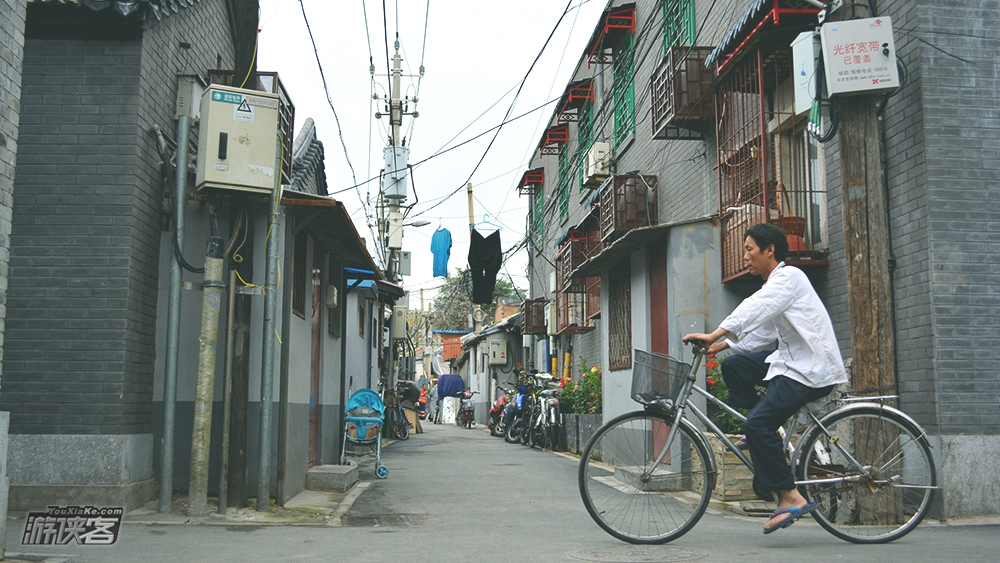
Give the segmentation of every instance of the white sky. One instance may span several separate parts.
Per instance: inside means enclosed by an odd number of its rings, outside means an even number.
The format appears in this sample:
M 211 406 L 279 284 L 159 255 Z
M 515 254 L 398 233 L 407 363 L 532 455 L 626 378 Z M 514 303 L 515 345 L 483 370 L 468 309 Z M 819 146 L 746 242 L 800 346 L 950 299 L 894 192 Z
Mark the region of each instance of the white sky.
M 385 96 L 389 86 L 386 43 L 390 62 L 398 29 L 404 74 L 417 75 L 422 56 L 426 72 L 420 84 L 417 119 L 405 118 L 402 125 L 412 165 L 501 124 L 519 84 L 568 4 L 566 0 L 384 0 L 260 0 L 259 71 L 277 71 L 295 106 L 296 135 L 306 118 L 313 118 L 324 147 L 329 190 L 351 210 L 356 227 L 376 256 L 361 200 L 378 195 L 378 179 L 353 190 L 352 186 L 378 176 L 388 135 L 388 119 L 374 120 L 373 91 Z M 469 243 L 466 180 L 473 184 L 476 221 L 482 221 L 485 214 L 501 226 L 501 242 L 505 251 L 523 239 L 529 198 L 518 196 L 516 187 L 554 109 L 554 103 L 503 127 L 479 168 L 472 173 L 493 136 L 493 131 L 463 146 L 433 158 L 413 169 L 408 204 L 414 203 L 414 189 L 419 200 L 407 220 L 427 219 L 432 225 L 406 228 L 403 249 L 412 252 L 412 273 L 402 281 L 411 294 L 410 308 L 419 308 L 419 289 L 424 288 L 426 308 L 444 279 L 432 277 L 431 237 L 439 224 L 451 231 L 453 244 L 448 272 L 466 266 Z M 518 116 L 561 96 L 606 4 L 605 0 L 574 0 L 524 85 L 510 116 Z M 527 288 L 527 254 L 523 250 L 507 261 L 499 276 L 509 274 L 520 288 Z M 327 100 L 302 11 L 304 6 L 354 174 L 348 166 L 334 114 Z M 413 97 L 418 79 L 404 76 L 402 91 Z M 432 210 L 427 209 L 460 187 L 460 192 Z M 369 71 L 369 52 L 375 64 L 375 85 Z M 423 49 L 426 14 L 426 45 Z

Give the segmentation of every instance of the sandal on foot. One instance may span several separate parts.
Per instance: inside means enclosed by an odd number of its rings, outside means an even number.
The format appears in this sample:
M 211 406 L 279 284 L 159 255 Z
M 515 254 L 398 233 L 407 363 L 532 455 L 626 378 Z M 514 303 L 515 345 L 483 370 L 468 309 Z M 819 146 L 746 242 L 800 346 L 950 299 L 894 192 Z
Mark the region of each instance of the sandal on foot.
M 736 448 L 742 451 L 748 450 L 748 445 L 747 441 L 746 436 L 741 436 L 735 443 Z
M 790 526 L 803 516 L 815 510 L 818 506 L 815 502 L 811 502 L 802 508 L 791 507 L 778 509 L 771 513 L 771 519 L 784 514 L 789 514 L 790 516 L 777 525 L 771 528 L 764 528 L 763 533 L 769 534 L 780 529 L 786 528 Z

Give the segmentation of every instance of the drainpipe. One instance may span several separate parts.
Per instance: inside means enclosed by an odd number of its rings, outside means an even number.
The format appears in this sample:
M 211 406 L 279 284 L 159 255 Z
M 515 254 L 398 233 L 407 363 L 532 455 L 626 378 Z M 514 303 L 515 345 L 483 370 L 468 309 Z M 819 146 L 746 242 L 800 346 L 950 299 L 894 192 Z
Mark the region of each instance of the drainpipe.
M 232 396 L 233 359 L 234 347 L 234 316 L 236 288 L 236 270 L 231 268 L 229 277 L 225 355 L 223 409 L 222 460 L 220 475 L 220 489 L 218 507 L 219 514 L 226 514 L 228 506 L 228 488 L 230 429 L 230 424 Z
M 179 254 L 173 247 L 183 249 L 188 166 L 189 136 L 192 115 L 197 117 L 200 98 L 198 93 L 199 80 L 197 74 L 181 72 L 178 76 L 178 86 L 176 110 L 177 126 L 177 143 L 174 194 L 174 232 L 171 244 L 171 264 L 168 303 L 167 340 L 164 381 L 164 417 L 161 456 L 161 480 L 159 492 L 159 513 L 170 513 L 172 506 L 174 437 L 181 304 L 182 268 Z
M 189 516 L 207 516 L 207 492 L 211 430 L 217 343 L 222 290 L 224 286 L 222 279 L 224 239 L 220 236 L 214 208 L 212 209 L 210 219 L 211 232 L 207 246 L 203 287 L 203 296 L 197 381 L 194 408 L 194 422 L 192 436 L 189 496 Z
M 278 255 L 283 231 L 278 208 L 281 195 L 281 171 L 282 149 L 280 134 L 277 139 L 276 159 L 274 168 L 275 186 L 271 194 L 269 211 L 272 223 L 266 248 L 266 266 L 265 299 L 261 380 L 259 444 L 257 501 L 255 509 L 259 512 L 266 512 L 269 508 L 270 495 L 271 453 L 271 429 L 276 327 Z

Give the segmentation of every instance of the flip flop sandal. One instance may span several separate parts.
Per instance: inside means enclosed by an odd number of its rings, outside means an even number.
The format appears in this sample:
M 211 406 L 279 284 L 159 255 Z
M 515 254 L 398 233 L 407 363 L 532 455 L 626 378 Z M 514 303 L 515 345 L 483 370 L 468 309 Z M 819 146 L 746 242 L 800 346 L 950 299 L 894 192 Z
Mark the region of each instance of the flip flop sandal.
M 748 444 L 745 436 L 740 437 L 734 444 L 736 448 L 742 451 L 748 450 Z
M 764 534 L 769 534 L 780 529 L 786 528 L 794 524 L 801 517 L 815 510 L 818 506 L 815 502 L 811 502 L 802 508 L 791 507 L 779 509 L 771 513 L 771 519 L 784 514 L 789 514 L 790 516 L 777 525 L 771 528 L 765 528 L 763 531 Z

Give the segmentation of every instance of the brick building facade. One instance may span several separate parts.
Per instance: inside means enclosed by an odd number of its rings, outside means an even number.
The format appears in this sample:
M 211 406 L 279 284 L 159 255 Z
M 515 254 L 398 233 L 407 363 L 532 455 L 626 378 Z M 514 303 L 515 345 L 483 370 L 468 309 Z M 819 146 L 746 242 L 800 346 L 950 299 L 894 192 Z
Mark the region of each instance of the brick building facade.
M 771 9 L 808 10 L 808 2 L 748 0 L 727 4 L 697 0 L 612 0 L 602 18 L 542 136 L 521 186 L 530 201 L 531 297 L 559 304 L 560 295 L 580 291 L 558 271 L 563 250 L 580 241 L 588 260 L 572 264 L 576 277 L 600 278 L 597 330 L 537 341 L 534 356 L 545 363 L 572 347 L 573 373 L 581 356 L 600 358 L 605 368 L 605 419 L 635 407 L 628 397 L 631 347 L 684 356 L 678 337 L 687 332 L 713 330 L 732 307 L 761 284 L 741 273 L 740 251 L 743 223 L 780 222 L 785 215 L 803 215 L 808 221 L 795 262 L 806 271 L 832 316 L 845 359 L 851 357 L 851 312 L 848 300 L 840 158 L 837 142 L 815 143 L 804 134 L 805 116 L 783 108 L 791 67 L 791 40 L 816 26 L 816 16 L 782 15 L 781 23 L 767 22 Z M 932 433 L 940 476 L 944 479 L 940 515 L 947 518 L 1000 513 L 1000 497 L 990 492 L 996 471 L 972 475 L 967 460 L 1000 452 L 998 375 L 1000 351 L 976 338 L 996 334 L 1000 324 L 997 270 L 1000 167 L 995 156 L 1000 127 L 993 63 L 1000 12 L 995 2 L 939 0 L 869 2 L 880 16 L 891 16 L 898 59 L 905 71 L 905 84 L 886 101 L 880 114 L 889 229 L 890 271 L 896 350 L 896 382 L 901 406 Z M 758 143 L 766 143 L 771 160 L 754 170 L 765 170 L 762 200 L 735 190 L 737 158 L 759 158 L 761 147 L 728 146 L 734 117 L 742 94 L 763 86 Z M 665 67 L 714 52 L 715 61 L 684 72 L 707 72 L 706 89 L 690 86 L 693 98 L 714 101 L 702 115 L 692 102 L 676 115 L 663 113 Z M 653 198 L 642 218 L 616 232 L 618 217 L 607 218 L 604 193 L 619 187 L 621 196 Z M 608 144 L 607 172 L 588 168 L 588 152 L 600 141 Z M 732 85 L 741 75 L 761 80 L 748 86 Z M 797 174 L 809 175 L 808 189 L 795 186 Z M 787 146 L 800 146 L 801 165 Z M 761 34 L 749 37 L 761 21 Z M 580 318 L 591 317 L 589 305 Z

